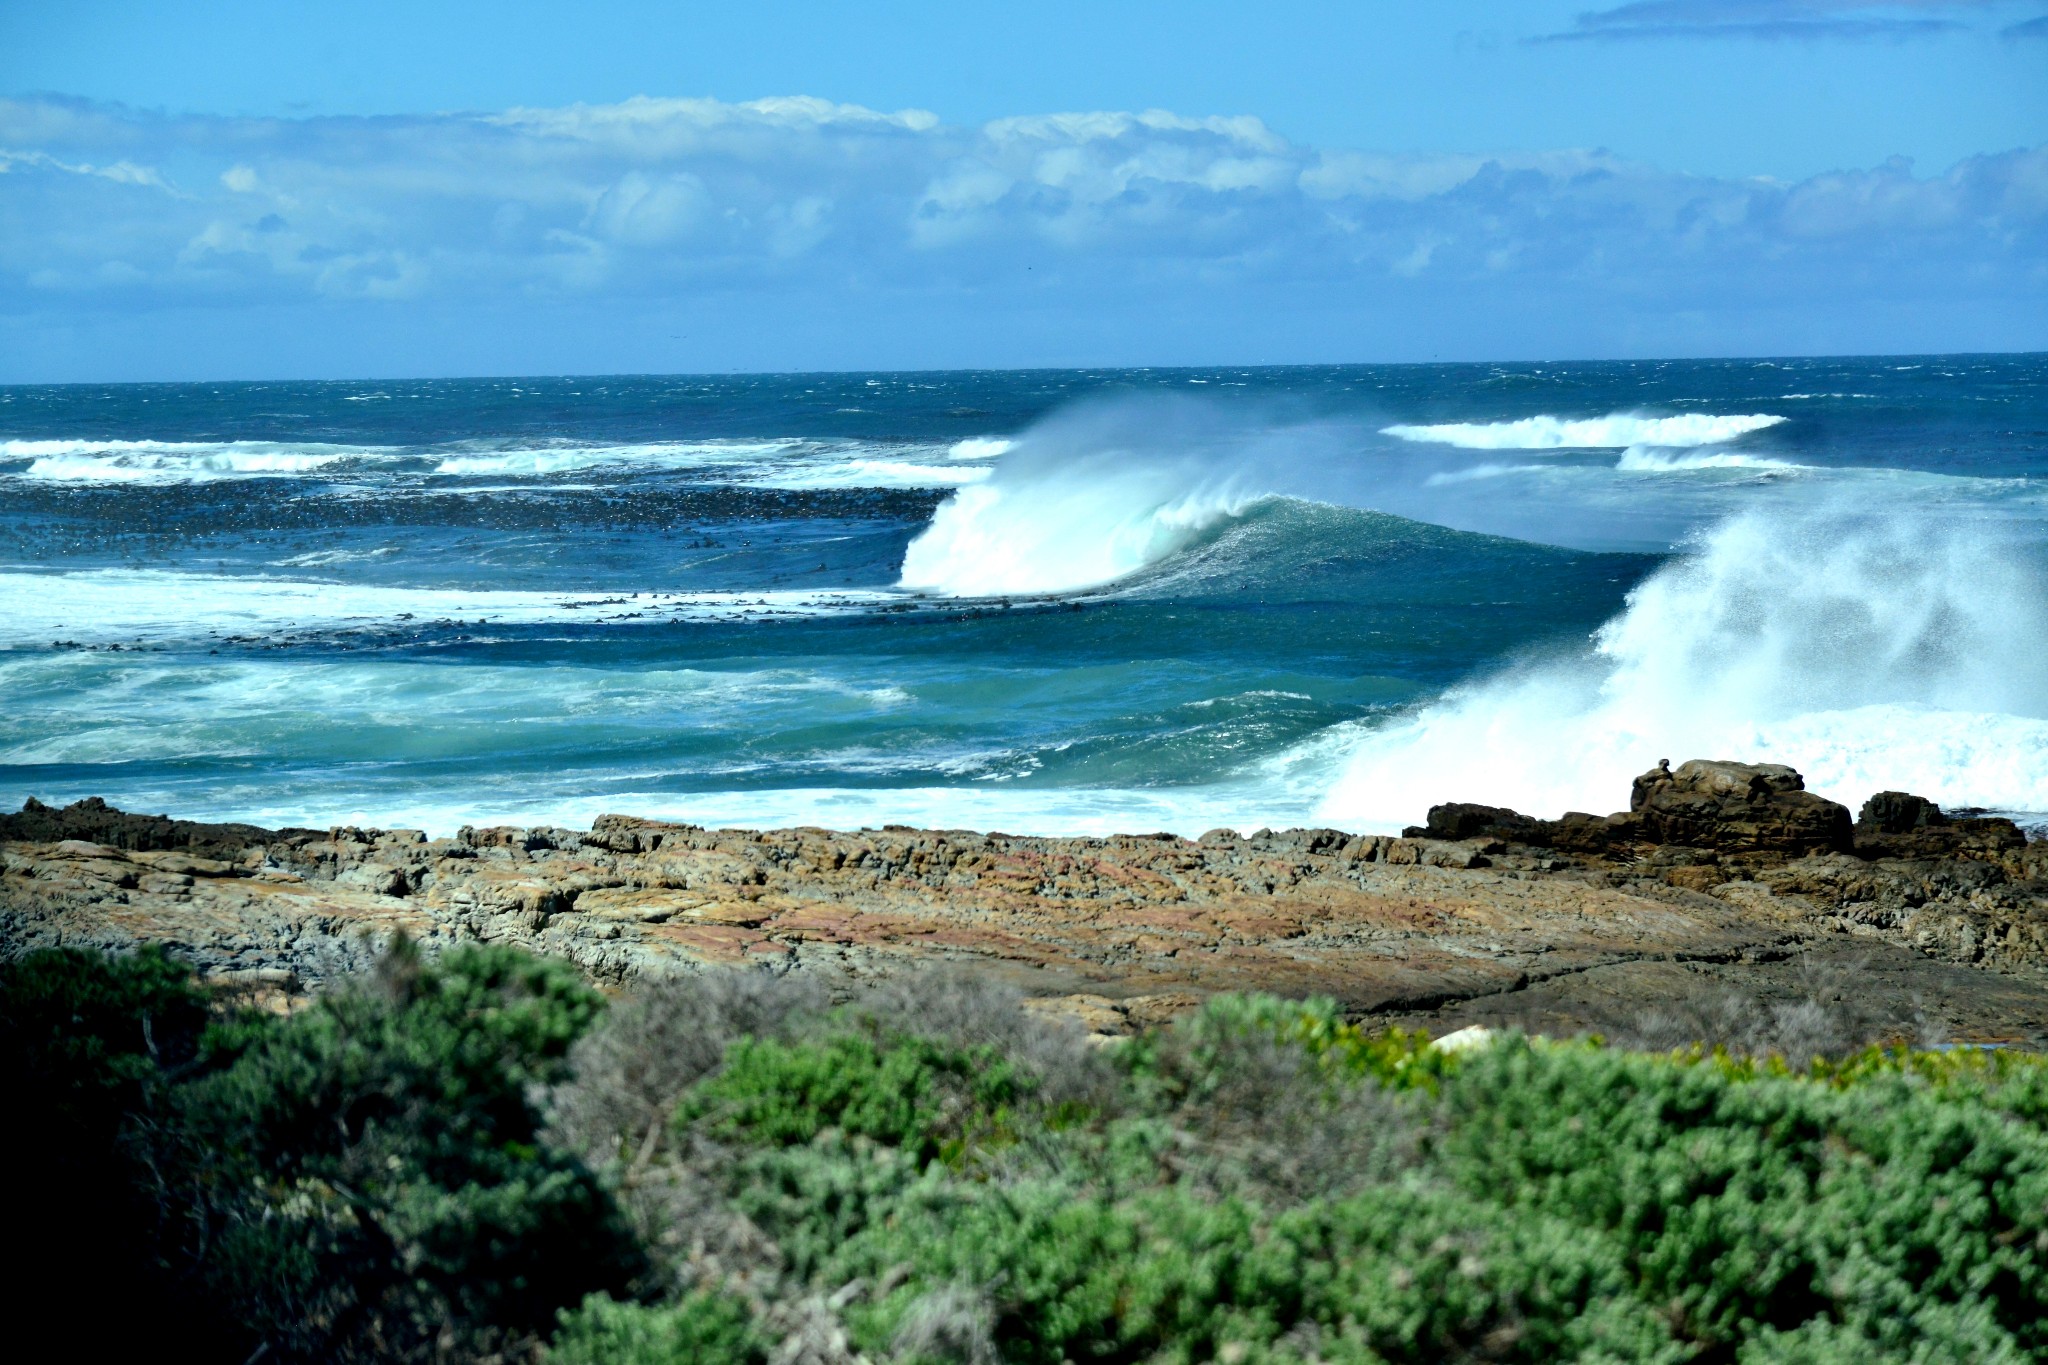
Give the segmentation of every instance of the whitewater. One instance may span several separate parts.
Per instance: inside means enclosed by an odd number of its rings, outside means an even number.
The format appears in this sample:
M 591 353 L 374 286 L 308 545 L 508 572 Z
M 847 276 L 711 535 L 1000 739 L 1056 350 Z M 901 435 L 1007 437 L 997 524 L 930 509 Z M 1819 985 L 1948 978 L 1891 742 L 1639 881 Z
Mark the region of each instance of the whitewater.
M 583 823 L 609 809 L 724 826 L 902 823 L 1062 834 L 1300 825 L 1395 830 L 1449 799 L 1542 814 L 1612 810 L 1656 760 L 1713 757 L 1792 763 L 1817 791 L 1853 805 L 1884 787 L 2037 819 L 2048 810 L 2048 364 L 2035 356 L 1927 359 L 428 382 L 404 390 L 335 384 L 0 390 L 0 801 L 92 796 L 185 815 L 316 824 Z

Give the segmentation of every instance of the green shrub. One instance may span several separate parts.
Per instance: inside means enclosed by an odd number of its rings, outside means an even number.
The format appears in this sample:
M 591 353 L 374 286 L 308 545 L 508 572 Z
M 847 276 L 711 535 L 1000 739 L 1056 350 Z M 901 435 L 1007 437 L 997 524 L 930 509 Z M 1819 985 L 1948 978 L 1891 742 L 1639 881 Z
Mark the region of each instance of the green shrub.
M 106 1161 L 125 1116 L 140 1108 L 166 1072 L 193 1062 L 209 1020 L 208 1000 L 192 981 L 191 971 L 152 947 L 122 958 L 68 949 L 43 950 L 0 965 L 0 1071 L 19 1116 L 33 1120 L 33 1128 L 8 1124 L 8 1140 L 41 1146 L 43 1161 Z
M 915 1271 L 903 1287 L 854 1318 L 861 1341 L 876 1349 L 897 1335 L 903 1315 L 935 1286 L 972 1284 L 986 1293 L 993 1309 L 992 1337 L 1007 1360 L 1208 1360 L 1223 1351 L 1278 1350 L 1340 1358 L 1425 1362 L 1470 1356 L 1527 1362 L 1562 1359 L 1675 1360 L 1683 1357 L 1660 1318 L 1632 1297 L 1619 1249 L 1560 1220 L 1503 1211 L 1440 1191 L 1401 1186 L 1274 1215 L 1236 1200 L 1211 1201 L 1164 1189 L 1116 1203 L 1077 1199 L 1051 1185 L 996 1188 L 921 1186 L 892 1219 L 855 1238 L 832 1268 L 832 1279 L 904 1263 Z
M 77 1317 L 93 1347 L 116 1359 L 139 1355 L 155 1336 L 168 1330 L 199 1346 L 214 1334 L 194 1305 L 185 1304 L 158 1263 L 159 1243 L 173 1214 L 158 1201 L 143 1137 L 160 1120 L 172 1084 L 202 1064 L 210 1004 L 185 967 L 150 947 L 120 958 L 70 949 L 37 951 L 0 964 L 0 1093 L 7 1097 L 7 1113 L 0 1125 L 0 1161 L 12 1177 L 6 1216 L 16 1251 L 8 1285 L 13 1302 L 45 1311 L 89 1297 L 110 1282 L 122 1286 L 123 1312 Z
M 1668 1306 L 1686 1337 L 1706 1345 L 1735 1343 L 1764 1327 L 1788 1331 L 1815 1320 L 1844 1324 L 1889 1348 L 1915 1340 L 1927 1312 L 1982 1310 L 1987 1350 L 2009 1341 L 2030 1352 L 2048 1348 L 2048 1146 L 2041 1133 L 1975 1103 L 1950 1101 L 1905 1073 L 1876 1071 L 1850 1086 L 1726 1070 L 1592 1048 L 1503 1044 L 1474 1053 L 1445 1092 L 1451 1120 L 1442 1153 L 1447 1176 L 1475 1196 L 1570 1219 L 1618 1238 L 1645 1298 Z
M 560 1313 L 561 1327 L 546 1358 L 550 1365 L 758 1365 L 766 1360 L 769 1342 L 756 1329 L 745 1303 L 727 1295 L 698 1291 L 662 1307 L 617 1302 L 604 1295 L 592 1295 L 577 1309 Z
M 861 1034 L 840 1033 L 817 1040 L 792 1043 L 744 1038 L 730 1046 L 723 1069 L 694 1089 L 679 1109 L 678 1121 L 716 1137 L 751 1145 L 786 1146 L 806 1144 L 828 1128 L 902 1150 L 921 1163 L 941 1156 L 958 1157 L 970 1142 L 1000 1141 L 1011 1121 L 1013 1107 L 1027 1086 L 1008 1061 L 989 1047 L 962 1048 L 911 1037 L 882 1040 Z
M 1441 1078 L 1455 1066 L 1455 1058 L 1432 1047 L 1427 1032 L 1392 1027 L 1372 1032 L 1346 1022 L 1334 1000 L 1324 996 L 1292 1001 L 1266 994 L 1218 995 L 1165 1030 L 1139 1039 L 1123 1050 L 1122 1059 L 1130 1074 L 1160 1087 L 1174 1103 L 1204 1103 L 1231 1084 L 1248 1051 L 1278 1043 L 1307 1062 L 1303 1073 L 1332 1083 L 1366 1080 L 1387 1089 L 1435 1091 Z
M 289 1020 L 232 1012 L 161 955 L 34 954 L 0 966 L 0 1069 L 19 1117 L 0 1128 L 22 1175 L 15 1210 L 37 1253 L 15 1287 L 56 1301 L 69 1284 L 120 1282 L 125 1318 L 86 1338 L 120 1356 L 148 1354 L 150 1335 L 218 1359 L 483 1361 L 764 1362 L 776 1332 L 846 1330 L 855 1350 L 900 1362 L 1488 1361 L 2015 1362 L 2048 1357 L 2048 1060 L 2029 1054 L 1874 1049 L 1801 1063 L 1694 1048 L 1664 1055 L 1508 1038 L 1451 1058 L 1418 1034 L 1357 1029 L 1328 1001 L 1232 996 L 1102 1057 L 1071 1036 L 1042 1037 L 1004 992 L 939 984 L 926 1019 L 910 986 L 838 1010 L 754 979 L 713 982 L 680 1004 L 642 997 L 622 1024 L 575 1050 L 602 1007 L 570 968 L 502 949 L 460 948 L 433 962 L 401 944 L 369 982 L 320 997 Z M 638 1189 L 639 1232 L 620 1217 L 613 1193 Z M 558 1126 L 540 1126 L 540 1095 L 553 1096 Z M 601 1179 L 550 1133 L 604 1164 Z
M 598 1290 L 623 1289 L 638 1269 L 639 1257 L 608 1193 L 580 1163 L 541 1142 L 527 1090 L 556 1077 L 570 1045 L 596 1014 L 600 1001 L 568 966 L 498 948 L 459 948 L 431 964 L 401 946 L 372 987 L 332 993 L 266 1033 L 224 1071 L 187 1087 L 177 1165 L 194 1216 L 194 1259 L 209 1285 L 271 1351 L 289 1358 L 326 1358 L 358 1352 L 401 1355 L 445 1337 L 516 1341 L 551 1326 L 557 1309 Z

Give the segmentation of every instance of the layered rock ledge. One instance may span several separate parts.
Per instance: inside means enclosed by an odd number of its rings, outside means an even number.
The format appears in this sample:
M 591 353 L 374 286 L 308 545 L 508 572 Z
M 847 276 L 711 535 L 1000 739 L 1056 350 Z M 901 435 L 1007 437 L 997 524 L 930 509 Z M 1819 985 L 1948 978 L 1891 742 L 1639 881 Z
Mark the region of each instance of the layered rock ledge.
M 1638 777 L 1627 812 L 1539 820 L 1496 807 L 1450 804 L 1398 838 L 1327 829 L 1061 839 L 916 829 L 731 831 L 605 815 L 590 828 L 466 828 L 445 840 L 402 829 L 275 830 L 128 814 L 94 800 L 0 816 L 0 955 L 60 944 L 115 949 L 158 943 L 210 976 L 284 998 L 360 968 L 378 941 L 400 930 L 432 947 L 468 940 L 501 941 L 572 959 L 602 983 L 724 964 L 862 978 L 946 960 L 1000 975 L 1107 1034 L 1167 1017 L 1222 989 L 1333 994 L 1355 1014 L 1451 1027 L 1478 1021 L 1581 1028 L 1723 982 L 1770 996 L 1832 968 L 1860 994 L 1962 1039 L 2025 1041 L 2048 1035 L 2048 847 L 2006 820 L 1948 813 L 1909 793 L 1880 793 L 1855 818 L 1783 767 L 1695 761 Z

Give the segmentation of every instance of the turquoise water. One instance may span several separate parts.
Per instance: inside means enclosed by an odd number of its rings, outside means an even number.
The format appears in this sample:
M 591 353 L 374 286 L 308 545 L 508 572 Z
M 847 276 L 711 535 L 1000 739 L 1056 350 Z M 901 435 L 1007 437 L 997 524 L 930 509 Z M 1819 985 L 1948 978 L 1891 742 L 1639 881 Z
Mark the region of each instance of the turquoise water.
M 2039 567 L 2048 524 L 2048 361 L 2038 356 L 1751 362 L 13 387 L 0 398 L 0 801 L 91 796 L 180 815 L 312 824 L 575 823 L 610 809 L 717 824 L 931 824 L 1046 832 L 1324 823 L 1383 829 L 1448 798 L 1610 810 L 1642 767 L 1699 754 L 1792 761 L 1842 800 L 1901 785 L 1955 804 L 2048 810 L 2048 598 Z

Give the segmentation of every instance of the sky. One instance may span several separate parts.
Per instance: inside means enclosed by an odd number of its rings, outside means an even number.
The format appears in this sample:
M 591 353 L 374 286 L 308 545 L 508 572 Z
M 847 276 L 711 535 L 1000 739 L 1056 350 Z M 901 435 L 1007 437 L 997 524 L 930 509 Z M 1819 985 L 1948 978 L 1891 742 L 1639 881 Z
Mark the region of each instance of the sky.
M 2048 349 L 2048 0 L 1727 0 L 1176 3 L 674 3 L 312 4 L 19 0 L 0 8 L 0 382 L 475 374 L 1325 362 Z

